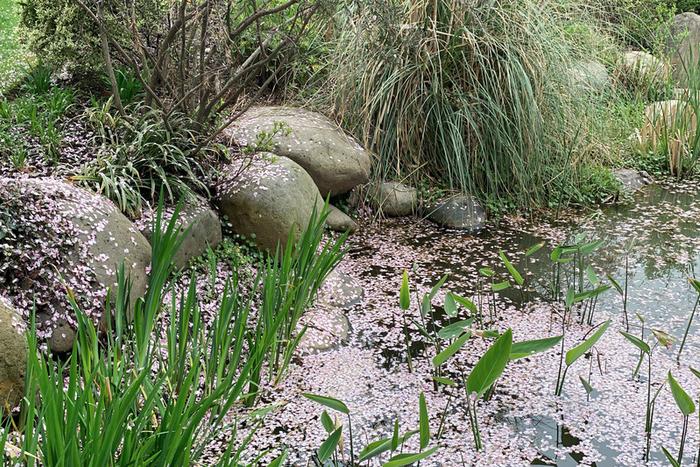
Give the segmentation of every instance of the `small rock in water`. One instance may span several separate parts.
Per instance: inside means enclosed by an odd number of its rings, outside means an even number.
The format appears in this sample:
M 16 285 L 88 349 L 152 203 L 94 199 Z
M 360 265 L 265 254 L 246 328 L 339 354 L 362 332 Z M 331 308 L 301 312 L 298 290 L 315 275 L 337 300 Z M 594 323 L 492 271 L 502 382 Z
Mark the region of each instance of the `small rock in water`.
M 329 213 L 326 222 L 327 226 L 332 230 L 340 232 L 347 232 L 352 233 L 356 232 L 358 226 L 356 222 L 342 211 L 334 206 L 329 204 Z
M 385 215 L 391 217 L 400 217 L 412 215 L 415 212 L 418 200 L 418 194 L 416 189 L 398 182 L 391 181 L 378 184 L 370 190 L 370 202 L 374 208 L 379 210 Z
M 475 232 L 484 228 L 487 218 L 486 212 L 477 199 L 470 195 L 457 195 L 440 201 L 436 204 L 427 208 L 427 217 L 434 222 L 447 228 L 463 230 Z
M 614 177 L 619 181 L 622 187 L 622 192 L 631 193 L 635 192 L 651 182 L 650 176 L 644 172 L 637 171 L 632 169 L 618 169 L 613 172 Z

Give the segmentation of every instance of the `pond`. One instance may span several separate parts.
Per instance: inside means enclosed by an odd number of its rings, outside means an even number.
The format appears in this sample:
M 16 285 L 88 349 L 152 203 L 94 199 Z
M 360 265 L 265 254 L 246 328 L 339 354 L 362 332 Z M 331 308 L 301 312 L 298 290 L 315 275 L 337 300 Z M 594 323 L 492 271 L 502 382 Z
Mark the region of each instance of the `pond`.
M 484 323 L 482 328 L 502 332 L 511 327 L 514 342 L 561 335 L 560 305 L 551 301 L 553 268 L 550 256 L 553 247 L 577 238 L 603 241 L 603 246 L 590 256 L 591 267 L 604 284 L 608 275 L 627 288 L 629 332 L 639 337 L 643 323 L 646 342 L 655 343 L 649 329 L 665 330 L 676 339 L 670 349 L 659 345 L 653 350 L 651 388 L 654 393 L 667 381 L 668 370 L 696 401 L 700 392 L 700 382 L 688 368 L 700 368 L 700 316 L 692 326 L 679 365 L 675 358 L 697 295 L 687 279 L 700 264 L 700 183 L 689 183 L 649 186 L 624 203 L 577 218 L 562 213 L 557 221 L 533 223 L 521 218 L 506 218 L 477 235 L 443 230 L 426 221 L 400 219 L 367 225 L 349 239 L 349 252 L 339 270 L 365 291 L 346 311 L 350 330 L 339 345 L 324 352 L 309 352 L 294 361 L 288 378 L 267 401 L 280 405 L 254 437 L 253 447 L 276 451 L 288 446 L 293 463 L 305 466 L 327 435 L 320 422 L 322 407 L 300 396 L 303 391 L 342 399 L 351 410 L 356 449 L 379 437 L 390 435 L 396 417 L 403 432 L 418 427 L 418 395 L 424 392 L 429 411 L 434 444 L 441 447 L 424 465 L 631 465 L 642 465 L 646 442 L 644 430 L 647 393 L 646 359 L 638 375 L 633 376 L 641 353 L 618 332 L 627 330 L 622 297 L 614 287 L 599 296 L 592 321 L 595 326 L 609 319 L 612 325 L 593 349 L 570 367 L 560 398 L 554 395 L 560 359 L 559 345 L 543 353 L 509 363 L 491 398 L 480 403 L 478 415 L 484 449 L 475 451 L 462 386 L 450 387 L 434 384 L 431 360 L 437 352 L 417 328 L 421 320 L 416 298 L 407 313 L 398 306 L 402 272 L 408 270 L 412 291 L 421 297 L 446 273 L 449 279 L 433 302 L 440 326 L 445 323 L 442 304 L 448 289 L 492 310 L 493 321 Z M 677 454 L 683 419 L 666 384 L 657 397 L 649 465 L 668 465 L 660 447 Z M 496 294 L 492 309 L 479 269 L 493 267 L 499 280 L 508 275 L 497 253 L 502 249 L 526 278 L 524 294 L 512 287 Z M 444 365 L 444 376 L 460 381 L 493 341 L 473 336 L 459 353 Z M 684 458 L 686 465 L 697 465 L 698 421 L 696 413 L 691 416 Z M 593 326 L 572 319 L 564 340 L 566 351 L 588 337 Z M 546 242 L 543 248 L 526 258 L 525 250 L 540 242 Z M 407 450 L 417 449 L 417 439 L 409 441 Z M 563 284 L 573 280 L 572 274 L 562 274 Z M 411 369 L 407 357 L 407 345 L 411 350 Z M 589 395 L 581 378 L 593 388 Z M 410 329 L 408 344 L 403 323 Z

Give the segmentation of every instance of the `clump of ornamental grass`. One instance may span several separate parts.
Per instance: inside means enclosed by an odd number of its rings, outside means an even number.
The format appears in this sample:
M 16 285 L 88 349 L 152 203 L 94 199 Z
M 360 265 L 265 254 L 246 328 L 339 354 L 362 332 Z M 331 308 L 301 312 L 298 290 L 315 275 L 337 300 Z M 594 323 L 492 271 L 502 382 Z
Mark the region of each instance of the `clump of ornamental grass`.
M 592 18 L 578 2 L 516 0 L 508 2 L 397 0 L 390 2 L 373 2 L 348 14 L 338 42 L 328 85 L 324 87 L 322 102 L 333 109 L 339 120 L 379 157 L 375 175 L 384 178 L 410 179 L 427 178 L 491 200 L 499 199 L 515 206 L 586 200 L 593 191 L 612 187 L 609 178 L 599 173 L 601 164 L 617 156 L 618 143 L 608 140 L 602 114 L 601 96 L 572 84 L 579 63 L 592 60 L 601 52 L 611 56 L 614 50 Z M 573 17 L 600 42 L 585 45 L 569 30 Z

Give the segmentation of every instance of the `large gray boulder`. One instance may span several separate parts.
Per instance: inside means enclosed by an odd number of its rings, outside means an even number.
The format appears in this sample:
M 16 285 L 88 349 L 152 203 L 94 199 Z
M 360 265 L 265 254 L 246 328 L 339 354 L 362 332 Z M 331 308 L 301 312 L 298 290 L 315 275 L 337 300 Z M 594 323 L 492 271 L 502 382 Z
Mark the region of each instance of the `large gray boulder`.
M 468 195 L 457 195 L 442 200 L 427 208 L 427 217 L 434 222 L 448 228 L 468 231 L 473 232 L 478 231 L 484 228 L 487 218 L 485 210 L 475 197 Z
M 675 16 L 672 22 L 669 35 L 665 45 L 666 53 L 669 55 L 672 68 L 672 76 L 675 83 L 681 87 L 689 87 L 689 70 L 697 67 L 700 59 L 700 15 L 690 12 L 686 12 Z M 700 75 L 696 79 L 700 79 Z
M 194 258 L 201 256 L 210 248 L 214 248 L 223 240 L 221 222 L 217 213 L 210 207 L 208 202 L 199 195 L 184 202 L 177 220 L 179 234 L 184 236 L 182 243 L 173 260 L 174 269 L 182 269 Z M 135 223 L 146 239 L 151 240 L 153 226 L 158 210 L 150 209 L 145 212 L 139 220 Z M 162 224 L 162 230 L 166 229 L 174 213 L 174 206 L 170 206 L 164 209 Z
M 320 210 L 323 206 L 319 191 L 310 175 L 298 164 L 288 158 L 268 153 L 262 153 L 245 160 L 235 162 L 225 168 L 218 191 L 218 202 L 222 213 L 227 216 L 236 232 L 252 239 L 260 248 L 275 251 L 279 242 L 283 247 L 291 231 L 296 239 L 308 225 L 315 207 Z
M 0 216 L 3 210 L 11 221 L 5 224 L 8 228 L 0 242 L 0 284 L 26 318 L 36 299 L 37 330 L 41 341 L 47 340 L 52 351 L 60 352 L 67 351 L 72 347 L 76 322 L 74 313 L 67 299 L 69 293 L 76 298 L 79 307 L 97 322 L 103 325 L 107 322 L 101 320 L 108 289 L 116 291 L 118 269 L 123 263 L 125 273 L 131 282 L 130 309 L 140 296 L 144 295 L 147 285 L 147 269 L 150 263 L 151 251 L 149 243 L 111 201 L 61 180 L 50 178 L 1 178 L 0 183 Z
M 9 302 L 0 296 L 0 417 L 3 411 L 17 407 L 20 403 L 24 395 L 24 381 L 26 369 L 27 343 L 25 332 L 25 324 L 19 314 L 11 308 Z
M 370 188 L 369 197 L 369 201 L 372 206 L 386 216 L 393 217 L 399 217 L 412 215 L 416 209 L 418 201 L 418 193 L 416 189 L 398 182 L 382 182 Z
M 261 135 L 267 135 L 272 145 L 271 152 L 289 158 L 304 168 L 315 182 L 322 196 L 343 194 L 360 184 L 366 183 L 369 179 L 371 164 L 370 154 L 327 117 L 307 110 L 287 107 L 272 106 L 268 107 L 253 107 L 226 130 L 225 134 L 237 144 L 244 146 L 257 146 Z

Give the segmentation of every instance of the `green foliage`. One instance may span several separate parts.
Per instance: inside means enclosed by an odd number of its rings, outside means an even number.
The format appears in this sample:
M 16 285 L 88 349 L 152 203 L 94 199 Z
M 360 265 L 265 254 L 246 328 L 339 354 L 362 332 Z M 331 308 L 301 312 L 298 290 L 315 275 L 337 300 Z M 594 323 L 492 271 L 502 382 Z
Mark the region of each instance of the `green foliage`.
M 617 156 L 613 142 L 592 131 L 597 128 L 589 122 L 602 117 L 598 98 L 573 94 L 568 80 L 572 64 L 584 57 L 589 61 L 609 49 L 604 30 L 599 30 L 582 2 L 531 1 L 468 3 L 447 0 L 410 2 L 397 0 L 392 2 L 372 2 L 347 19 L 334 61 L 336 65 L 322 93 L 348 129 L 379 156 L 376 176 L 383 178 L 428 178 L 486 199 L 521 207 L 583 199 L 609 190 L 612 186 L 590 176 L 591 169 Z M 584 21 L 597 41 L 593 48 L 567 39 L 566 29 L 572 16 Z
M 295 340 L 279 343 L 278 339 L 289 325 L 291 317 L 287 307 L 264 305 L 269 296 L 243 298 L 236 270 L 226 283 L 214 321 L 206 324 L 198 303 L 198 292 L 194 278 L 186 292 L 169 300 L 168 295 L 176 293 L 169 282 L 172 259 L 182 240 L 177 227 L 177 210 L 167 227 L 161 228 L 162 204 L 153 230 L 151 271 L 146 296 L 136 302 L 132 323 L 126 320 L 129 288 L 123 267 L 119 269 L 114 320 L 107 319 L 108 331 L 101 337 L 92 321 L 72 302 L 79 325 L 75 344 L 69 360 L 63 363 L 36 351 L 38 347 L 34 324 L 29 333 L 25 404 L 22 411 L 23 443 L 19 462 L 28 465 L 191 465 L 201 462 L 206 447 L 225 430 L 232 430 L 219 465 L 242 465 L 241 457 L 251 437 L 239 436 L 238 427 L 243 423 L 253 434 L 273 407 L 248 411 L 242 406 L 256 401 L 259 376 L 275 370 L 268 363 L 279 345 L 295 345 Z M 279 266 L 262 269 L 256 283 L 279 284 L 285 270 L 301 271 L 315 281 L 322 280 L 320 264 L 328 253 L 317 253 L 320 247 L 316 236 L 308 236 L 306 247 L 288 247 L 284 251 L 294 251 L 279 262 Z M 316 217 L 308 228 L 315 232 L 323 229 L 323 217 Z M 310 264 L 309 270 L 290 267 L 295 260 Z M 296 289 L 286 289 L 282 296 L 296 295 Z M 261 300 L 262 304 L 253 312 L 253 300 Z M 1 430 L 0 445 L 4 444 L 7 431 Z M 231 412 L 236 414 L 233 426 L 230 420 Z M 162 320 L 165 310 L 170 314 L 167 320 Z M 112 315 L 108 306 L 104 313 Z
M 666 38 L 670 21 L 676 12 L 675 0 L 617 0 L 611 3 L 606 12 L 613 23 L 619 24 L 620 28 L 616 31 L 621 40 L 631 45 L 652 51 L 659 51 Z M 678 11 L 688 11 L 680 9 Z
M 120 114 L 111 108 L 111 99 L 100 107 L 86 109 L 86 115 L 95 132 L 95 145 L 99 148 L 97 158 L 82 169 L 80 174 L 74 177 L 83 184 L 109 198 L 129 216 L 137 216 L 145 203 L 153 203 L 163 189 L 168 201 L 173 202 L 183 197 L 189 197 L 195 192 L 208 193 L 206 167 L 217 155 L 216 148 L 208 146 L 200 148 L 201 136 L 190 119 L 182 114 L 171 114 L 166 123 L 160 110 L 150 108 L 139 102 L 130 106 L 125 114 Z
M 14 99 L 0 98 L 0 157 L 8 158 L 17 170 L 22 170 L 25 166 L 27 156 L 32 140 L 40 148 L 46 161 L 50 163 L 56 163 L 59 157 L 62 140 L 60 125 L 61 120 L 75 101 L 73 90 L 52 86 L 41 68 L 30 75 L 24 86 L 26 92 Z
M 85 14 L 78 4 L 70 0 L 26 0 L 21 3 L 22 7 L 21 22 L 25 29 L 30 49 L 39 57 L 41 61 L 55 69 L 59 69 L 65 66 L 72 70 L 79 69 L 85 70 L 97 67 L 100 61 L 99 48 L 99 42 L 97 36 L 97 28 Z

